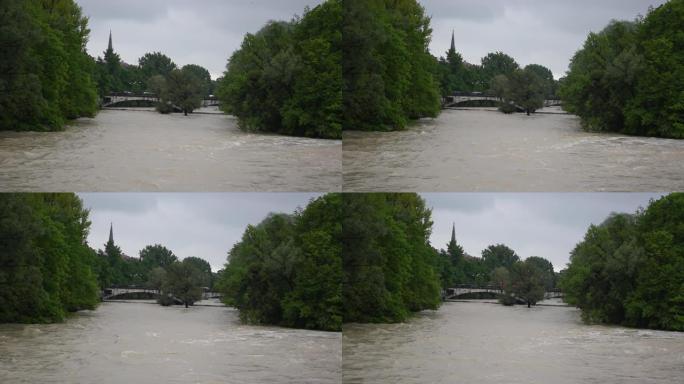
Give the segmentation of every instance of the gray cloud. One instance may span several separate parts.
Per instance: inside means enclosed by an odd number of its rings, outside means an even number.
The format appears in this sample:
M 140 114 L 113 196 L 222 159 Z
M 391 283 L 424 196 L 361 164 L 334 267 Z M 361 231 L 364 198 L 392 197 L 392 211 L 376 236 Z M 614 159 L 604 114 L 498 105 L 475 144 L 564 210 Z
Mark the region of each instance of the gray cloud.
M 563 76 L 573 55 L 583 44 L 589 32 L 597 32 L 604 28 L 612 19 L 633 20 L 639 15 L 647 13 L 649 6 L 657 6 L 663 4 L 666 0 L 577 0 L 569 1 L 491 0 L 487 1 L 471 0 L 421 0 L 428 15 L 432 16 L 433 39 L 430 48 L 434 55 L 442 57 L 449 47 L 452 29 L 454 30 L 457 49 L 468 62 L 479 64 L 481 58 L 490 52 L 502 51 L 512 56 L 523 66 L 534 63 L 541 64 L 551 69 L 557 79 Z
M 195 1 L 173 0 L 124 0 L 112 1 L 90 0 L 78 0 L 84 14 L 90 18 L 90 40 L 87 47 L 90 54 L 97 57 L 106 49 L 110 30 L 112 31 L 114 48 L 126 63 L 136 64 L 139 58 L 147 52 L 159 51 L 169 56 L 180 66 L 188 64 L 196 64 L 206 67 L 215 78 L 221 75 L 229 57 L 240 45 L 245 34 L 256 32 L 270 20 L 289 20 L 297 14 L 301 14 L 306 6 L 312 7 L 320 4 L 323 0 L 288 0 L 284 1 L 268 0 L 199 0 Z
M 462 245 L 468 254 L 479 257 L 483 249 L 490 245 L 504 243 L 516 251 L 521 257 L 540 256 L 550 260 L 557 271 L 564 268 L 569 259 L 569 254 L 576 244 L 581 241 L 590 224 L 599 224 L 612 212 L 634 213 L 639 207 L 646 207 L 650 199 L 658 197 L 662 194 L 624 193 L 530 193 L 454 194 L 441 193 L 439 194 L 422 194 L 428 206 L 433 208 L 433 232 L 431 238 L 432 245 L 437 248 L 445 248 L 451 234 L 452 224 L 455 224 L 457 241 Z
M 291 213 L 298 207 L 304 207 L 310 199 L 315 198 L 319 194 L 291 193 L 221 193 L 217 194 L 201 193 L 184 194 L 144 193 L 84 193 L 79 195 L 84 201 L 85 206 L 91 209 L 90 218 L 92 222 L 88 242 L 95 249 L 102 248 L 108 237 L 110 223 L 113 223 L 115 241 L 127 255 L 137 257 L 141 249 L 148 245 L 159 243 L 170 249 L 180 258 L 196 256 L 206 259 L 215 271 L 223 267 L 228 251 L 241 237 L 248 224 L 257 224 L 271 212 Z

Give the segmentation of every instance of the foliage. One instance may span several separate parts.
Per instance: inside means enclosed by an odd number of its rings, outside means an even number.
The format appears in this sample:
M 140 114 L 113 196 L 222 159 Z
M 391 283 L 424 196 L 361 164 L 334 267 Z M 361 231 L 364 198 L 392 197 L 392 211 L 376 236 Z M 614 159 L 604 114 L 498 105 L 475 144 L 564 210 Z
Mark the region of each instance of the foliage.
M 519 261 L 514 263 L 510 269 L 510 285 L 504 296 L 511 296 L 520 300 L 526 303 L 528 308 L 544 298 L 545 289 L 544 288 L 544 276 L 543 271 L 539 269 L 536 259 L 527 259 L 523 262 Z M 503 299 L 503 303 L 508 305 L 507 299 Z
M 203 277 L 202 272 L 196 266 L 194 262 L 187 262 L 186 259 L 182 262 L 174 262 L 166 267 L 162 282 L 159 302 L 163 305 L 168 305 L 173 303 L 172 298 L 179 300 L 187 308 L 195 302 L 201 300 L 202 296 L 202 291 L 201 286 Z
M 520 260 L 519 256 L 517 255 L 515 251 L 503 244 L 498 244 L 489 246 L 484 250 L 482 252 L 482 257 L 484 266 L 489 274 L 498 267 L 504 267 L 509 270 L 511 269 L 514 264 Z
M 344 322 L 393 322 L 405 320 L 411 312 L 438 308 L 441 301 L 439 262 L 428 241 L 432 225 L 430 210 L 426 208 L 424 200 L 416 194 L 344 194 L 343 198 L 342 238 Z
M 572 252 L 570 262 L 559 283 L 565 294 L 567 302 L 580 307 L 585 321 L 619 324 L 638 327 L 674 330 L 684 330 L 684 260 L 684 194 L 676 193 L 651 202 L 648 208 L 633 215 L 623 214 L 613 214 L 599 226 L 591 226 L 585 236 Z
M 543 79 L 537 75 L 540 66 L 527 66 L 524 70 L 517 69 L 508 75 L 499 75 L 494 78 L 491 83 L 492 91 L 503 99 L 500 110 L 506 113 L 511 113 L 515 111 L 519 108 L 525 111 L 529 115 L 544 106 L 545 94 L 551 90 L 553 80 Z
M 341 57 L 341 33 L 340 29 L 342 0 L 327 0 L 311 10 L 307 10 L 303 16 L 290 22 L 270 22 L 255 34 L 246 34 L 240 49 L 232 54 L 223 78 L 218 82 L 217 94 L 222 103 L 223 110 L 238 117 L 240 126 L 243 130 L 273 132 L 290 135 L 341 139 L 341 92 L 342 86 Z
M 0 198 L 0 322 L 18 322 L 25 323 L 62 321 L 67 313 L 83 309 L 94 309 L 99 301 L 97 279 L 93 271 L 95 256 L 85 242 L 90 224 L 87 210 L 83 208 L 82 201 L 73 194 L 2 194 Z
M 610 131 L 636 135 L 684 138 L 684 68 L 681 64 L 684 60 L 684 0 L 672 0 L 649 12 L 646 17 L 635 22 L 614 21 L 598 34 L 591 33 L 581 49 L 573 57 L 568 74 L 561 87 L 560 93 L 567 110 L 578 115 L 586 129 L 598 131 Z
M 340 234 L 341 196 L 336 194 L 329 194 L 312 201 L 303 211 L 298 211 L 294 215 L 272 214 L 255 226 L 248 226 L 240 242 L 234 245 L 229 254 L 228 262 L 217 283 L 217 288 L 225 294 L 224 301 L 240 310 L 240 318 L 250 323 L 275 324 L 293 327 L 336 331 L 341 329 L 342 318 L 341 307 L 341 277 Z
M 187 66 L 182 70 L 174 70 L 169 73 L 165 80 L 165 85 L 163 86 L 158 110 L 163 113 L 170 112 L 169 107 L 178 107 L 186 116 L 202 105 L 202 92 L 203 92 L 201 79 L 197 78 L 193 73 L 192 66 L 189 70 Z
M 147 53 L 140 58 L 138 64 L 142 81 L 145 83 L 154 76 L 161 76 L 165 78 L 173 71 L 177 69 L 177 65 L 172 60 L 172 59 L 160 52 L 154 52 L 152 53 Z
M 425 10 L 414 0 L 350 0 L 344 2 L 344 17 L 342 37 L 342 70 L 343 74 L 344 130 L 393 130 L 405 128 L 409 119 L 437 116 L 440 107 L 439 85 L 435 78 L 435 61 L 427 49 L 431 36 L 430 19 L 425 14 Z
M 83 116 L 94 116 L 97 109 L 97 98 L 96 87 L 91 74 L 94 64 L 84 50 L 88 37 L 87 18 L 83 16 L 80 7 L 72 0 L 32 1 L 8 0 L 0 2 L 0 111 L 0 130 L 23 131 L 27 130 L 48 131 L 60 130 L 67 120 Z
M 199 282 L 201 287 L 212 288 L 212 273 L 210 264 L 205 260 L 198 257 L 188 257 L 183 259 L 183 263 L 189 264 L 193 266 L 199 273 Z

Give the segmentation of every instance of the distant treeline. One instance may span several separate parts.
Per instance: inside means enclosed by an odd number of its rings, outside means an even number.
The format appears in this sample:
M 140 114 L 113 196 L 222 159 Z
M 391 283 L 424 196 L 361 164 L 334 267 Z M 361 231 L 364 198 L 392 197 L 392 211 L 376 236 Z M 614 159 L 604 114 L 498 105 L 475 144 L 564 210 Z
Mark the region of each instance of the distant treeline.
M 232 54 L 223 78 L 219 82 L 217 94 L 222 102 L 223 110 L 238 117 L 241 128 L 248 131 L 263 131 L 291 135 L 337 139 L 341 138 L 342 94 L 341 48 L 342 30 L 342 0 L 327 0 L 312 9 L 307 9 L 302 17 L 288 22 L 271 22 L 254 34 L 247 34 L 240 49 Z
M 240 241 L 230 250 L 226 267 L 219 274 L 218 289 L 224 293 L 224 302 L 239 309 L 241 319 L 250 323 L 280 325 L 290 327 L 338 331 L 342 329 L 342 265 L 340 249 L 342 196 L 338 194 L 329 194 L 311 201 L 306 208 L 291 214 L 271 214 L 257 225 L 247 227 Z
M 684 193 L 675 193 L 651 202 L 648 207 L 633 214 L 613 214 L 600 225 L 590 227 L 583 240 L 573 249 L 568 267 L 561 275 L 560 285 L 565 295 L 565 300 L 581 309 L 583 318 L 589 322 L 619 324 L 634 327 L 684 331 Z
M 567 110 L 581 117 L 583 125 L 589 130 L 619 132 L 628 134 L 677 138 L 684 138 L 684 0 L 671 0 L 657 8 L 651 9 L 645 18 L 640 18 L 633 22 L 623 21 L 612 21 L 601 33 L 591 33 L 582 48 L 573 57 L 567 77 L 563 80 L 560 92 Z

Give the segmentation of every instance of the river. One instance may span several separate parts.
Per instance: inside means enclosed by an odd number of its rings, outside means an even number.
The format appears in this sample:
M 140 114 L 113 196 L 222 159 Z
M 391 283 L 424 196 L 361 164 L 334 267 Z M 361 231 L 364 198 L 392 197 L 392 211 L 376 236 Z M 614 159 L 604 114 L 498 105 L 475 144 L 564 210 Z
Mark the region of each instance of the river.
M 506 115 L 490 109 L 464 110 L 445 110 L 437 119 L 423 119 L 411 125 L 408 130 L 396 132 L 363 132 L 345 131 L 343 137 L 343 182 L 345 191 L 355 192 L 386 191 L 476 192 L 480 191 L 525 192 L 543 191 L 548 192 L 620 191 L 639 192 L 684 190 L 684 140 L 636 137 L 603 133 L 589 133 L 581 130 L 579 119 L 574 115 L 563 114 L 556 108 L 547 108 L 546 113 L 529 116 L 522 114 Z
M 684 376 L 684 333 L 632 329 L 614 326 L 591 326 L 581 323 L 578 310 L 567 307 L 534 307 L 529 309 L 524 306 L 506 307 L 497 304 L 478 302 L 445 303 L 438 311 L 425 311 L 403 324 L 348 324 L 343 331 L 343 383 L 425 383 L 438 384 L 467 383 L 478 384 L 499 383 L 544 384 L 587 383 L 608 384 L 681 383 Z
M 162 115 L 150 110 L 103 110 L 93 119 L 86 118 L 77 120 L 63 132 L 0 132 L 0 191 L 117 191 L 157 191 L 170 192 L 193 191 L 261 191 L 341 191 L 341 141 L 291 137 L 268 134 L 253 134 L 239 131 L 235 117 L 218 113 L 206 114 L 193 114 L 186 117 L 181 114 Z
M 273 327 L 244 325 L 239 322 L 236 309 L 224 307 L 164 307 L 147 303 L 103 303 L 97 310 L 80 312 L 64 323 L 45 325 L 0 324 L 0 383 L 96 383 L 100 384 L 119 383 L 135 384 L 156 383 L 339 383 L 341 358 L 341 334 Z

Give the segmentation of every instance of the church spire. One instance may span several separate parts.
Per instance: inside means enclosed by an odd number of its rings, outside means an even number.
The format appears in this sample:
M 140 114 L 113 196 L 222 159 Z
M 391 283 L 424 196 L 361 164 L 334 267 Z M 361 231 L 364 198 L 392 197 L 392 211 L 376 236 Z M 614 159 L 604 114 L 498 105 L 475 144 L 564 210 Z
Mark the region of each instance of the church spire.
M 455 228 L 455 223 L 453 223 L 452 230 L 451 239 L 450 244 L 454 244 L 456 243 Z
M 109 40 L 108 47 L 109 52 L 110 51 L 113 51 L 112 37 L 112 33 L 110 28 Z
M 110 223 L 110 229 L 109 240 L 108 242 L 113 244 L 113 223 Z
M 455 41 L 454 30 L 452 30 L 452 34 L 450 50 L 454 52 L 455 52 Z M 111 41 L 110 39 L 110 43 L 111 45 Z

